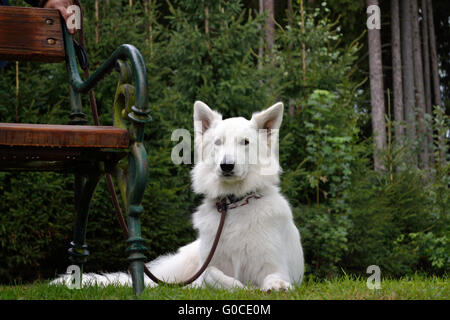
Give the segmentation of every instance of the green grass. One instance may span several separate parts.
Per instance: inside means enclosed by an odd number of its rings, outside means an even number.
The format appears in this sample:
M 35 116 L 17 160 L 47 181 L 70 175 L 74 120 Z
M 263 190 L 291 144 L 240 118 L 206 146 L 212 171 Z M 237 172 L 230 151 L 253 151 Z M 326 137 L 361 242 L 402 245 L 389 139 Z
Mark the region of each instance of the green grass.
M 244 300 L 248 299 L 257 300 L 262 299 L 307 300 L 311 299 L 315 300 L 380 299 L 400 299 L 404 300 L 429 299 L 446 300 L 450 299 L 450 285 L 447 277 L 427 277 L 417 275 L 409 278 L 397 279 L 381 279 L 381 290 L 368 290 L 365 278 L 354 278 L 345 276 L 331 280 L 319 281 L 308 278 L 298 287 L 288 292 L 263 292 L 257 289 L 249 290 L 223 290 L 207 288 L 198 289 L 190 288 L 180 288 L 163 286 L 154 288 L 147 288 L 138 299 L 164 299 L 189 300 L 193 299 L 236 300 Z M 9 286 L 0 286 L 0 299 L 49 299 L 54 300 L 59 299 L 89 300 L 106 299 L 110 300 L 123 299 L 135 299 L 131 288 L 113 286 L 103 287 L 89 287 L 78 290 L 71 290 L 64 286 L 49 286 L 43 282 L 37 282 L 32 284 Z

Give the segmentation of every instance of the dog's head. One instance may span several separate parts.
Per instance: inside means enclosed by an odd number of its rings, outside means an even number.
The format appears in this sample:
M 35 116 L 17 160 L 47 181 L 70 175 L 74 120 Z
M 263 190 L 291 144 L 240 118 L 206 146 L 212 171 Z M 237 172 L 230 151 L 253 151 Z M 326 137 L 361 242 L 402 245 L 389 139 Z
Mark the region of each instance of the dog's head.
M 263 111 L 253 114 L 251 120 L 247 120 L 241 117 L 231 118 L 223 120 L 220 114 L 212 110 L 204 102 L 196 101 L 194 107 L 195 150 L 197 155 L 196 164 L 192 172 L 194 191 L 205 195 L 211 198 L 215 198 L 232 194 L 238 196 L 242 196 L 250 192 L 261 190 L 270 185 L 276 185 L 279 181 L 280 166 L 278 160 L 278 130 L 282 122 L 283 110 L 283 104 L 280 102 Z

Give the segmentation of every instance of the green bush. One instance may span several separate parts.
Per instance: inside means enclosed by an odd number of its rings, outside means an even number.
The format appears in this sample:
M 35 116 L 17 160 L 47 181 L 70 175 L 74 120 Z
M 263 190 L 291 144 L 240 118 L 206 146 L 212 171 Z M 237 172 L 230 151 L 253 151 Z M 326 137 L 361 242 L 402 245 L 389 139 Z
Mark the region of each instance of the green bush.
M 427 191 L 430 187 L 425 178 L 420 171 L 410 169 L 396 172 L 391 176 L 389 172 L 383 173 L 365 172 L 358 175 L 348 192 L 348 216 L 352 222 L 348 237 L 349 249 L 345 258 L 344 263 L 350 272 L 360 273 L 365 272 L 366 267 L 373 264 L 380 266 L 382 273 L 393 276 L 402 276 L 418 271 L 434 273 L 442 273 L 448 271 L 450 252 L 448 242 L 448 213 L 434 214 L 432 210 L 433 206 Z
M 46 271 L 47 264 L 51 261 L 55 264 L 57 257 L 61 257 L 61 253 L 67 249 L 72 223 L 73 210 L 69 209 L 74 197 L 67 190 L 71 187 L 68 179 L 61 175 L 53 174 L 22 173 L 14 175 L 10 173 L 0 173 L 0 213 L 0 260 L 2 264 L 0 271 L 1 282 L 39 277 L 43 275 L 47 276 Z M 65 244 L 66 248 L 62 249 L 60 244 Z
M 348 250 L 348 230 L 351 223 L 346 216 L 332 211 L 328 206 L 322 205 L 318 207 L 314 206 L 305 206 L 294 208 L 293 212 L 295 221 L 299 228 L 301 235 L 304 252 L 305 266 L 305 272 L 313 274 L 320 278 L 331 278 L 341 273 L 342 260 L 344 255 Z

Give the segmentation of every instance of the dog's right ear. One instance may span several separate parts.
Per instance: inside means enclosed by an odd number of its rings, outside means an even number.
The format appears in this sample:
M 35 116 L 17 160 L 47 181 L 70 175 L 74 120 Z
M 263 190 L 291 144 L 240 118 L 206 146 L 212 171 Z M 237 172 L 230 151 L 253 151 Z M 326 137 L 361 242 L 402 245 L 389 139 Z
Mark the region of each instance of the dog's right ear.
M 195 133 L 199 133 L 201 135 L 209 129 L 215 121 L 218 121 L 222 120 L 222 115 L 217 112 L 212 110 L 204 103 L 200 101 L 196 101 L 194 104 L 194 127 Z

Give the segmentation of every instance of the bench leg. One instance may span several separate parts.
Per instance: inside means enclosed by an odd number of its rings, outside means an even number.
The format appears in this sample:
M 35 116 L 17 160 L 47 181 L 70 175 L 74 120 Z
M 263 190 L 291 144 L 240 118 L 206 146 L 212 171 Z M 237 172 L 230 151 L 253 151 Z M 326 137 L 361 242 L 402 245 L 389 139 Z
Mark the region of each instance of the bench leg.
M 146 259 L 145 255 L 146 249 L 144 245 L 144 240 L 141 236 L 141 226 L 140 217 L 143 212 L 142 201 L 147 180 L 148 172 L 148 160 L 146 152 L 142 143 L 134 143 L 131 147 L 131 152 L 129 156 L 129 173 L 127 187 L 127 201 L 128 221 L 129 237 L 127 241 L 129 245 L 127 252 L 129 253 L 128 260 L 130 264 L 129 270 L 132 277 L 133 286 L 135 295 L 139 296 L 142 292 L 144 288 L 144 274 L 143 270 Z
M 83 265 L 86 261 L 89 254 L 85 241 L 86 237 L 86 231 L 88 220 L 88 214 L 90 201 L 100 177 L 100 174 L 94 172 L 85 176 L 79 173 L 75 174 L 75 206 L 77 215 L 73 232 L 73 240 L 70 244 L 69 253 L 69 258 L 73 264 L 78 265 L 82 271 Z
M 138 206 L 133 206 L 129 210 L 128 222 L 129 230 L 129 237 L 127 241 L 129 245 L 127 252 L 129 253 L 128 260 L 130 264 L 129 266 L 129 270 L 132 278 L 133 288 L 136 296 L 139 296 L 142 292 L 144 288 L 144 274 L 143 270 L 146 259 L 144 252 L 147 250 L 143 244 L 144 240 L 141 236 L 141 226 L 139 216 L 142 211 L 142 206 Z

